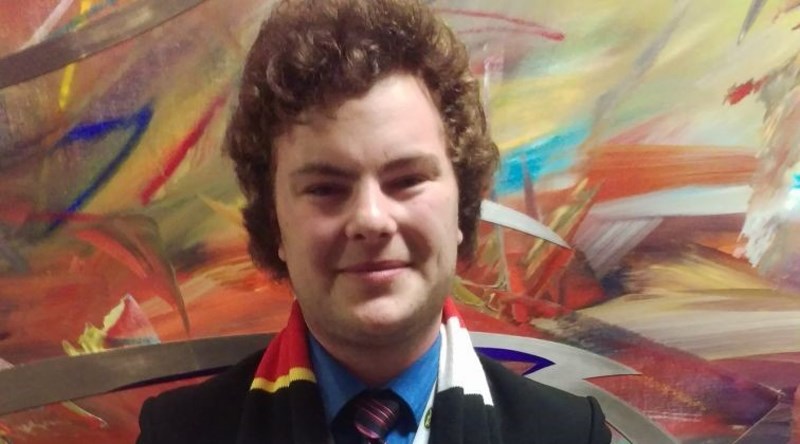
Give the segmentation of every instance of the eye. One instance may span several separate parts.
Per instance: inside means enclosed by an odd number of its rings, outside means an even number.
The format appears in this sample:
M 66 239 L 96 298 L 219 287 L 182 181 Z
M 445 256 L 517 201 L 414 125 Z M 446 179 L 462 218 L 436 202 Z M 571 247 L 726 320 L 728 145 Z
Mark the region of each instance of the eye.
M 303 194 L 313 197 L 332 197 L 344 195 L 347 191 L 346 187 L 342 185 L 333 183 L 317 183 L 306 186 L 303 190 Z
M 402 190 L 405 189 L 412 188 L 426 181 L 427 181 L 427 177 L 421 174 L 413 174 L 409 175 L 405 175 L 391 181 L 389 185 L 394 189 Z

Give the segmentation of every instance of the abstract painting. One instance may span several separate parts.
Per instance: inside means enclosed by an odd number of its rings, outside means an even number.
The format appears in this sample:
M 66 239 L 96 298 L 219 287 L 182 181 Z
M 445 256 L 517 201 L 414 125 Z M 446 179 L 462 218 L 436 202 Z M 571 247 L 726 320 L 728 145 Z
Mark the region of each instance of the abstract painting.
M 427 0 L 467 45 L 502 161 L 486 205 L 475 259 L 461 264 L 453 290 L 478 348 L 523 375 L 601 400 L 617 443 L 800 443 L 800 33 L 800 0 L 731 0 L 724 3 L 701 0 L 560 0 Z M 91 357 L 150 350 L 200 340 L 220 341 L 233 335 L 264 335 L 281 329 L 292 301 L 291 290 L 251 265 L 239 211 L 243 201 L 221 146 L 246 51 L 273 2 L 252 0 L 37 0 L 0 3 L 0 379 L 21 368 L 44 372 Z M 58 386 L 60 378 L 0 384 L 0 443 L 132 442 L 138 431 L 137 410 L 148 396 L 207 377 L 198 373 L 149 380 L 111 390 L 80 390 L 98 381 L 71 375 L 69 393 L 38 404 L 13 404 L 29 390 Z M 512 218 L 539 220 L 569 244 L 569 249 L 518 230 Z

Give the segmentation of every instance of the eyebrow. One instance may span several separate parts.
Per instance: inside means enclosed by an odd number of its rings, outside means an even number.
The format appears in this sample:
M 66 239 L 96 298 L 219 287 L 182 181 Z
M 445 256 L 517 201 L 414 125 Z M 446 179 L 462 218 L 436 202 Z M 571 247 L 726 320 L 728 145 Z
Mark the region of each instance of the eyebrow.
M 319 161 L 307 163 L 289 174 L 293 178 L 304 176 L 329 176 L 350 179 L 355 179 L 358 174 L 327 162 Z
M 439 159 L 435 156 L 428 153 L 423 155 L 415 155 L 393 159 L 380 167 L 379 173 L 384 174 L 408 168 L 420 168 L 432 173 L 438 174 L 440 171 Z M 328 176 L 346 179 L 355 179 L 359 176 L 357 173 L 325 161 L 310 162 L 290 173 L 290 176 L 294 178 L 304 176 Z
M 387 163 L 380 168 L 380 173 L 390 173 L 394 171 L 410 168 L 413 169 L 423 169 L 429 172 L 439 173 L 440 167 L 438 158 L 436 156 L 429 154 L 425 154 L 423 155 L 414 155 L 406 157 L 401 157 L 393 160 Z

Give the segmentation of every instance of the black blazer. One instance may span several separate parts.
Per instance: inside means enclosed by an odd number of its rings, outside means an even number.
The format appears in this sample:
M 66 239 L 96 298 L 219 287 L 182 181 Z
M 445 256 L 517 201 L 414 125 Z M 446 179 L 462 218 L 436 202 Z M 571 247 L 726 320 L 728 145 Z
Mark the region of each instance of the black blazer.
M 517 375 L 491 359 L 481 356 L 481 360 L 492 393 L 495 416 L 499 423 L 501 442 L 505 444 L 606 444 L 610 442 L 610 433 L 605 424 L 604 416 L 596 400 L 590 397 L 580 397 Z M 221 444 L 234 442 L 240 425 L 243 403 L 262 355 L 261 351 L 250 356 L 221 374 L 198 385 L 179 388 L 148 399 L 143 405 L 139 419 L 141 432 L 136 444 Z M 458 434 L 443 430 L 436 433 L 432 430 L 431 443 L 446 443 Z M 445 422 L 439 422 L 445 428 L 449 426 Z

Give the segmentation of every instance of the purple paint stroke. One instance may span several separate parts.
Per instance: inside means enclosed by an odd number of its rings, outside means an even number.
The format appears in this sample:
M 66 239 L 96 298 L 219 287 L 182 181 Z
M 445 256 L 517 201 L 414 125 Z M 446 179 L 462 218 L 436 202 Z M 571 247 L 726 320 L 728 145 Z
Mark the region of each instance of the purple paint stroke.
M 522 362 L 531 365 L 528 369 L 523 372 L 523 376 L 527 375 L 551 366 L 556 364 L 554 362 L 542 357 L 514 350 L 500 348 L 484 347 L 476 347 L 475 350 L 490 358 L 500 361 Z

